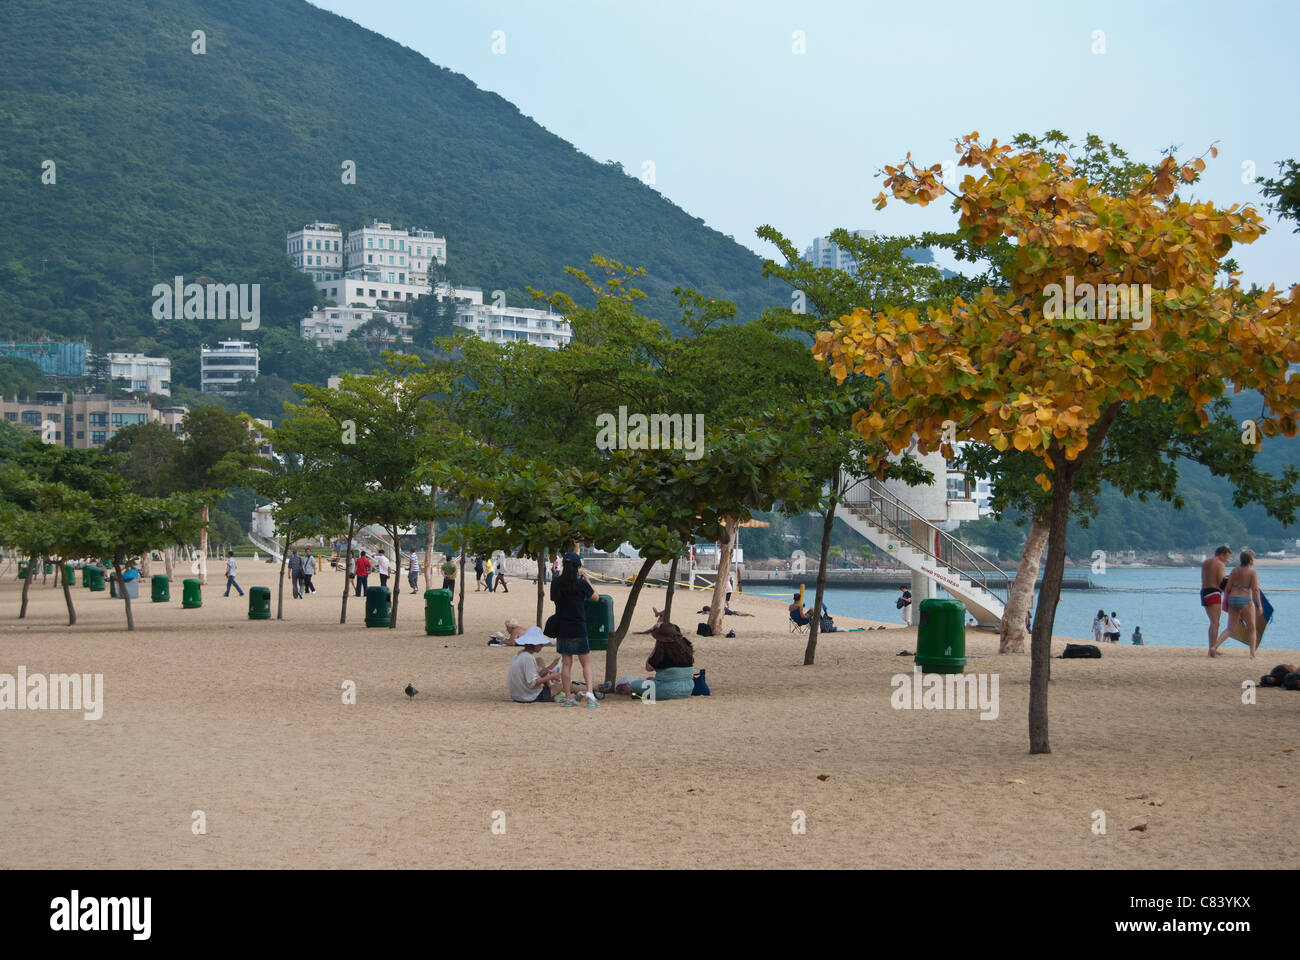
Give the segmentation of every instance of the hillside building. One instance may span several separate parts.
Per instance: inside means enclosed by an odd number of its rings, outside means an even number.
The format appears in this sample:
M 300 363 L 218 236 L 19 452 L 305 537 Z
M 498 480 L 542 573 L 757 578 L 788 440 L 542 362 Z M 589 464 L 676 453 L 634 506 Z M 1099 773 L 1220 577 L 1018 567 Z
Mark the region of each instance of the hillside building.
M 804 259 L 816 266 L 851 272 L 855 272 L 857 268 L 856 262 L 849 253 L 843 250 L 826 236 L 815 238 L 805 251 Z M 857 237 L 873 237 L 877 232 L 870 230 L 856 230 L 851 233 Z
M 62 391 L 43 391 L 36 393 L 36 402 L 21 402 L 5 399 L 0 401 L 0 418 L 16 427 L 25 428 L 48 443 L 81 449 L 103 447 L 119 430 L 132 425 L 154 422 L 162 423 L 179 436 L 181 421 L 188 409 L 182 407 L 156 408 L 134 397 L 110 398 L 101 394 L 77 394 L 69 396 Z
M 208 393 L 235 394 L 243 390 L 245 381 L 251 382 L 257 379 L 259 368 L 259 352 L 257 347 L 247 341 L 237 340 L 219 341 L 216 347 L 201 346 L 200 359 L 201 392 Z
M 338 279 L 344 271 L 343 235 L 340 227 L 336 224 L 316 221 L 286 235 L 286 251 L 290 259 L 298 269 L 311 276 L 314 281 Z
M 170 396 L 171 362 L 166 358 L 148 357 L 141 354 L 127 353 L 108 353 L 109 377 L 118 383 L 121 388 L 131 392 Z

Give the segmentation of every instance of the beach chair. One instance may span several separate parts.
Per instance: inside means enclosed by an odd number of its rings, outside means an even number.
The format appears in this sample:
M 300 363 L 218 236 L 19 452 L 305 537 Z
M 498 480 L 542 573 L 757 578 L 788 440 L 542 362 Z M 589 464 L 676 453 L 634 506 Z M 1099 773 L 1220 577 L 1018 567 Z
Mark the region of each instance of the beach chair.
M 811 620 L 802 621 L 796 618 L 792 611 L 789 615 L 790 629 L 790 633 L 797 634 L 806 632 L 809 624 Z

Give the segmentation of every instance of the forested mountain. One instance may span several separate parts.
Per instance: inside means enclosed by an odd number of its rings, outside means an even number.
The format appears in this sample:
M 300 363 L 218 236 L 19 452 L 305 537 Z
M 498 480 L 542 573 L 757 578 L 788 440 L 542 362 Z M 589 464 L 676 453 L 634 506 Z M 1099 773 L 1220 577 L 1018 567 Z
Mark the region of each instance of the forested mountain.
M 437 231 L 448 238 L 448 277 L 455 283 L 505 289 L 509 303 L 525 302 L 524 286 L 579 292 L 562 268 L 586 265 L 594 252 L 647 268 L 645 313 L 669 321 L 675 312 L 669 290 L 679 283 L 737 302 L 744 317 L 789 296 L 761 277 L 759 257 L 680 209 L 621 168 L 593 160 L 518 111 L 512 104 L 401 45 L 299 0 L 8 0 L 0 6 L 0 224 L 0 338 L 83 337 L 100 349 L 137 349 L 174 358 L 173 381 L 197 388 L 197 346 L 240 331 L 236 322 L 153 319 L 152 286 L 178 275 L 224 283 L 262 283 L 262 331 L 294 325 L 317 298 L 313 287 L 285 265 L 285 232 L 320 218 L 354 230 L 373 218 Z M 356 163 L 355 185 L 342 183 L 343 162 Z M 193 53 L 195 30 L 204 30 L 205 53 Z

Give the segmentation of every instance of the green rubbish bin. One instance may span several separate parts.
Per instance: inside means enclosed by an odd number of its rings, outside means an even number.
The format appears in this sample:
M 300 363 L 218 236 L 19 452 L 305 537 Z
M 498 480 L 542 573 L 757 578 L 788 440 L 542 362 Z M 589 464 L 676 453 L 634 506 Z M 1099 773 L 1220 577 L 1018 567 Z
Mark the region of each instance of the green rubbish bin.
M 366 588 L 365 595 L 365 626 L 370 627 L 390 627 L 391 611 L 390 589 L 385 586 L 371 586 Z
M 90 584 L 90 570 L 93 565 L 89 564 L 85 564 L 81 569 L 82 573 L 81 584 L 84 587 L 89 588 Z
M 88 588 L 93 592 L 101 592 L 105 590 L 105 571 L 103 567 L 93 566 L 86 568 L 89 576 Z
M 248 619 L 253 620 L 269 620 L 271 616 L 271 592 L 269 587 L 263 586 L 251 586 L 248 591 Z
M 198 608 L 202 606 L 201 591 L 201 583 L 199 579 L 191 578 L 183 579 L 182 607 L 188 609 Z
M 587 632 L 590 650 L 607 650 L 608 638 L 615 629 L 613 597 L 602 594 L 585 601 Z
M 17 575 L 19 580 L 23 580 L 27 577 L 29 565 L 28 561 L 19 561 L 17 569 Z
M 924 672 L 944 674 L 963 673 L 965 668 L 965 605 L 954 599 L 928 598 L 921 601 L 917 646 L 914 662 Z
M 426 604 L 425 619 L 426 635 L 454 635 L 456 628 L 454 612 L 452 606 L 452 592 L 444 589 L 431 589 L 423 592 Z
M 153 575 L 151 578 L 151 598 L 152 602 L 169 602 L 169 578 L 165 575 Z
M 63 565 L 64 573 L 64 583 L 70 587 L 75 585 L 76 581 L 76 573 L 74 563 L 66 563 Z
M 52 574 L 54 569 L 53 563 L 49 561 L 45 561 L 43 565 L 43 575 L 48 576 Z

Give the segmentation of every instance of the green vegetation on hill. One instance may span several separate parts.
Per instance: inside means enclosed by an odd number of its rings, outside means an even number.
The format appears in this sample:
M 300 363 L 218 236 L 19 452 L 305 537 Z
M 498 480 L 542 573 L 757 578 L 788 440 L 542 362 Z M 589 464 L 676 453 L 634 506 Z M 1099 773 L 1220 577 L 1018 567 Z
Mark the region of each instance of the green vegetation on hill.
M 578 290 L 562 268 L 586 263 L 595 251 L 647 268 L 645 313 L 667 321 L 675 315 L 669 290 L 680 283 L 738 303 L 743 318 L 783 299 L 779 286 L 762 278 L 759 257 L 691 216 L 621 169 L 595 161 L 524 116 L 510 103 L 400 45 L 300 0 L 124 0 L 102 5 L 68 0 L 9 0 L 0 6 L 0 87 L 9 94 L 0 106 L 0 220 L 0 336 L 85 337 L 95 350 L 135 350 L 172 357 L 174 382 L 197 388 L 198 346 L 241 333 L 238 321 L 154 320 L 152 286 L 180 274 L 188 280 L 262 284 L 262 331 L 241 335 L 262 341 L 278 328 L 297 334 L 295 323 L 319 300 L 308 279 L 287 266 L 284 233 L 320 218 L 354 230 L 373 218 L 435 230 L 448 237 L 448 276 L 454 283 L 504 289 L 511 304 L 528 302 L 524 288 Z M 281 378 L 324 382 L 319 369 L 286 369 Z M 190 52 L 195 29 L 206 31 L 206 54 Z M 356 184 L 341 183 L 342 163 L 356 163 Z M 44 160 L 54 160 L 56 183 L 41 183 Z M 339 369 L 361 369 L 355 356 L 337 358 Z

